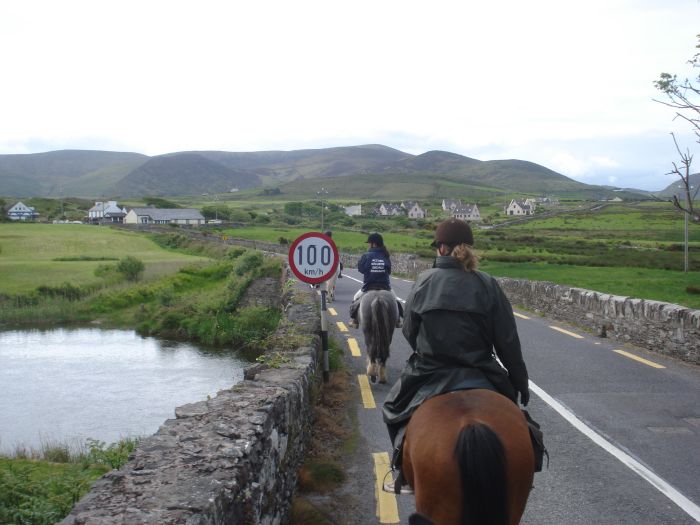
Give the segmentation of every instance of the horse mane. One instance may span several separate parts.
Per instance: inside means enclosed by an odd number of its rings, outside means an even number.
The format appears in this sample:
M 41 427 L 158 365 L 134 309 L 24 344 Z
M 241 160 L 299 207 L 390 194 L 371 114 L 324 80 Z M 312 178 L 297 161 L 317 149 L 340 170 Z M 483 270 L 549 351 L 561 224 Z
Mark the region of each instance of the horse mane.
M 488 426 L 480 423 L 463 427 L 460 432 L 455 445 L 454 453 L 459 465 L 462 485 L 463 504 L 461 525 L 507 525 L 509 520 L 508 509 L 508 497 L 506 471 L 506 459 L 504 447 L 498 435 Z

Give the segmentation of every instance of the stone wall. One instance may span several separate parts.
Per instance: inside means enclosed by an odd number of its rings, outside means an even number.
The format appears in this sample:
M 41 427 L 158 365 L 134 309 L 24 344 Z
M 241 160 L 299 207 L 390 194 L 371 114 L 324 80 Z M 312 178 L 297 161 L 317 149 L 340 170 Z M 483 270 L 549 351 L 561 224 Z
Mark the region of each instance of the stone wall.
M 549 282 L 499 278 L 500 283 L 511 302 L 551 318 L 568 322 L 589 329 L 595 333 L 693 363 L 700 364 L 700 311 L 669 303 L 605 294 L 594 291 L 557 285 Z
M 228 390 L 221 391 L 213 398 L 178 407 L 174 419 L 167 420 L 154 435 L 143 440 L 121 469 L 112 471 L 101 478 L 63 521 L 61 525 L 154 524 L 249 524 L 276 525 L 288 522 L 290 506 L 312 421 L 312 408 L 320 355 L 320 315 L 314 296 L 307 286 L 299 286 L 285 296 L 285 315 L 277 334 L 279 342 L 293 343 L 294 350 L 280 348 L 268 351 L 268 364 L 259 363 L 246 370 L 245 379 Z

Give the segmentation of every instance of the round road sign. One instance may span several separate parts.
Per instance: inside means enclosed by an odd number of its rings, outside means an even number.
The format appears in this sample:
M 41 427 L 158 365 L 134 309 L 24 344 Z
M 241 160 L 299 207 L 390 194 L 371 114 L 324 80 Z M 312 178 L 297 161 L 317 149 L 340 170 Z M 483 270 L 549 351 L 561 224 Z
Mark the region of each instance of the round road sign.
M 297 238 L 289 248 L 289 265 L 296 277 L 302 281 L 311 284 L 318 284 L 329 279 L 337 269 L 339 260 L 338 250 L 332 239 L 323 233 L 317 232 L 308 232 Z

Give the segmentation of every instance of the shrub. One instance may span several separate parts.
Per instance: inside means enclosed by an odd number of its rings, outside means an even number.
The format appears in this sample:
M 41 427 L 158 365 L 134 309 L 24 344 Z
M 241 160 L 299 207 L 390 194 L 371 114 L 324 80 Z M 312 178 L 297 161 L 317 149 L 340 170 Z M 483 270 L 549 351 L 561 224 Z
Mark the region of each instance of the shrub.
M 254 251 L 250 251 L 238 259 L 234 267 L 234 272 L 238 275 L 243 275 L 247 273 L 257 267 L 261 266 L 263 263 L 263 256 L 260 252 Z
M 138 280 L 145 267 L 144 263 L 140 260 L 132 256 L 127 256 L 119 261 L 116 268 L 119 273 L 123 274 L 126 279 L 130 281 L 134 281 Z
M 230 249 L 226 253 L 225 257 L 228 259 L 232 259 L 230 260 L 236 259 L 248 251 L 247 249 L 240 247 L 234 247 Z
M 54 298 L 63 298 L 70 301 L 76 301 L 89 293 L 89 290 L 85 290 L 80 287 L 67 282 L 66 282 L 59 286 L 52 286 L 42 285 L 37 287 L 37 291 L 40 296 Z
M 136 438 L 127 438 L 106 446 L 104 442 L 91 439 L 86 440 L 89 449 L 88 462 L 105 465 L 113 469 L 118 469 L 125 464 L 128 459 L 129 454 L 135 450 L 139 440 Z

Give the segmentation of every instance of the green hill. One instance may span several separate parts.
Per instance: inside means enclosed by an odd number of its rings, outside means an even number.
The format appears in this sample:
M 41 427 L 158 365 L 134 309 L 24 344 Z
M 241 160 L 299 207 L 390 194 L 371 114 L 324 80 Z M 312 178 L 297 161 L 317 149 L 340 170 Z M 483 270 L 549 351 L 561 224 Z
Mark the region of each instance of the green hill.
M 675 195 L 681 195 L 681 200 L 685 199 L 684 190 L 678 187 L 682 185 L 680 178 L 674 175 L 673 182 L 661 191 L 654 193 L 657 197 L 671 199 L 675 193 Z M 700 186 L 700 172 L 695 174 L 691 174 L 689 180 L 690 184 L 693 188 L 691 191 L 691 197 Z M 700 190 L 696 196 L 696 200 L 700 200 Z
M 357 146 L 289 151 L 238 152 L 213 151 L 180 152 L 154 157 L 131 153 L 71 150 L 25 155 L 0 155 L 0 196 L 25 198 L 70 196 L 94 198 L 156 196 L 181 196 L 228 192 L 233 189 L 265 187 L 270 191 L 278 188 L 289 198 L 312 198 L 322 186 L 338 198 L 358 198 L 395 199 L 454 196 L 456 191 L 461 195 L 494 195 L 504 191 L 541 195 L 597 199 L 615 196 L 635 198 L 635 192 L 614 193 L 613 189 L 580 183 L 538 164 L 521 160 L 498 160 L 482 161 L 446 151 L 431 151 L 417 156 L 380 145 Z
M 242 189 L 261 185 L 258 175 L 250 171 L 230 168 L 196 153 L 177 153 L 154 157 L 138 167 L 115 184 L 112 193 L 124 197 L 132 197 L 146 195 L 199 195 L 203 193 L 225 193 L 234 188 Z
M 150 157 L 140 154 L 103 151 L 63 150 L 51 152 L 32 154 L 0 155 L 0 195 L 15 197 L 40 197 L 60 196 L 97 197 L 105 195 L 109 188 L 139 166 L 147 161 Z

